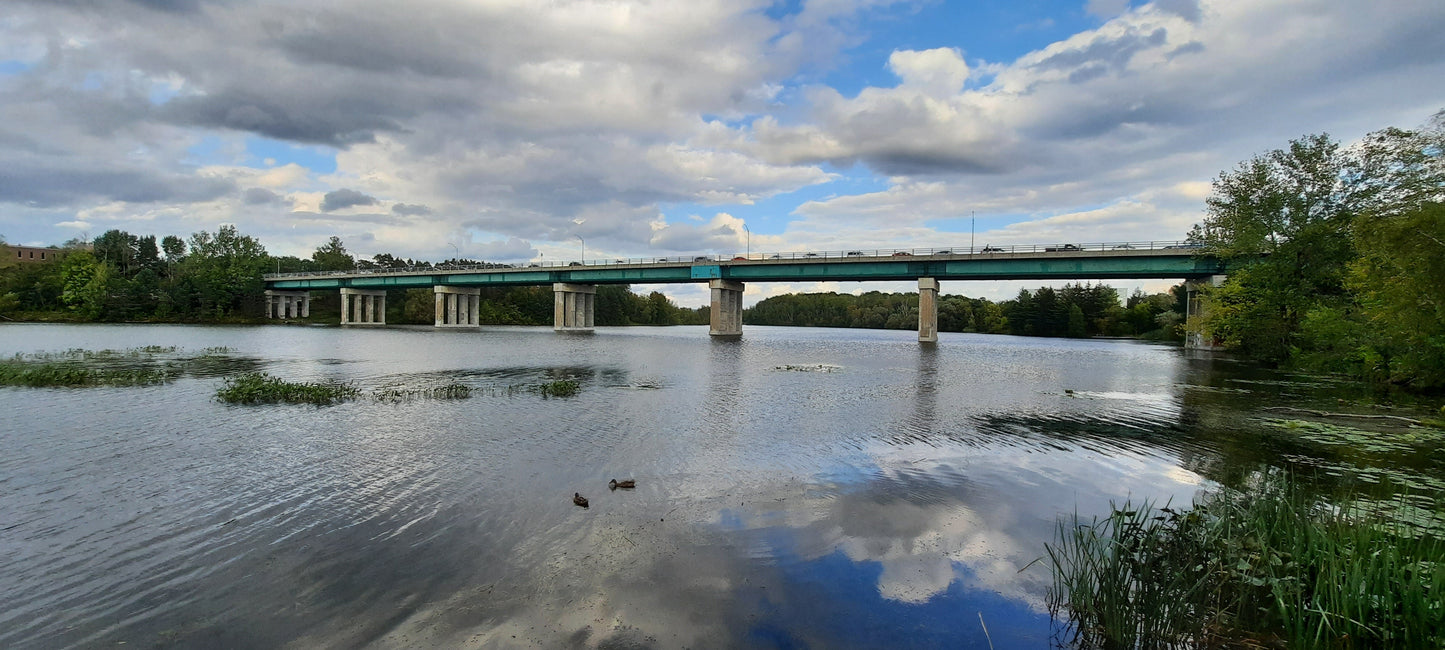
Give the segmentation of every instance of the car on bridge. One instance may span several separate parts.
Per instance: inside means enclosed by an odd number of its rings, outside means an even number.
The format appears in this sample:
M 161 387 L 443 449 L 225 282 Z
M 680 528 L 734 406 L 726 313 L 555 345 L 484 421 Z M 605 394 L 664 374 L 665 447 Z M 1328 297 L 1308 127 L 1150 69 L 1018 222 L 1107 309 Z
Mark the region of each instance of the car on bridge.
M 892 254 L 892 256 L 897 257 L 907 257 L 912 256 L 912 252 L 900 251 Z
M 999 253 L 1004 252 L 1004 249 L 987 245 L 980 251 L 983 253 Z
M 1049 246 L 1045 248 L 1045 252 L 1057 252 L 1082 251 L 1081 247 L 1075 244 L 1063 244 L 1061 245 Z
M 851 257 L 855 257 L 862 256 L 865 254 L 861 251 L 847 251 L 844 256 Z

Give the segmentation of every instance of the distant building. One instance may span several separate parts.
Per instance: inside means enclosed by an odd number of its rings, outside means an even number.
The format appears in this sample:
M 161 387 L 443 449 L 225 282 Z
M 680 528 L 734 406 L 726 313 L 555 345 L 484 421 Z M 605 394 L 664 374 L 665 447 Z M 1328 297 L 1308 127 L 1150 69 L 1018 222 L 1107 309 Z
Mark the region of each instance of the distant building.
M 40 263 L 53 261 L 63 258 L 68 254 L 69 250 L 52 247 L 41 247 L 6 245 L 0 252 L 0 266 L 11 266 L 17 264 Z

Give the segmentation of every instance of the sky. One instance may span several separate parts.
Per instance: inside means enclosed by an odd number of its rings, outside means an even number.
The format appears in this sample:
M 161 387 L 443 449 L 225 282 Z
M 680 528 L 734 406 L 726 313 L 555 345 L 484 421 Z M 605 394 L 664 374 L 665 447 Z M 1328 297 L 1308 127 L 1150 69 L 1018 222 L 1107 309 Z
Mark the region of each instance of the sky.
M 458 256 L 508 263 L 793 251 L 1178 240 L 1201 219 L 1212 179 L 1241 161 L 1306 134 L 1326 132 L 1346 144 L 1382 127 L 1418 127 L 1445 104 L 1445 4 L 1437 0 L 1072 1 L 704 0 L 665 2 L 530 0 L 7 0 L 0 14 L 0 235 L 13 244 L 48 245 L 117 228 L 139 235 L 186 235 L 232 223 L 274 254 L 305 256 L 336 234 L 360 257 L 380 253 L 436 261 Z M 746 302 L 789 291 L 908 290 L 908 283 L 783 284 L 750 284 Z M 944 292 L 1006 299 L 1023 283 L 947 283 Z M 705 286 L 661 286 L 683 305 L 705 304 Z M 1162 290 L 1167 281 L 1116 284 Z

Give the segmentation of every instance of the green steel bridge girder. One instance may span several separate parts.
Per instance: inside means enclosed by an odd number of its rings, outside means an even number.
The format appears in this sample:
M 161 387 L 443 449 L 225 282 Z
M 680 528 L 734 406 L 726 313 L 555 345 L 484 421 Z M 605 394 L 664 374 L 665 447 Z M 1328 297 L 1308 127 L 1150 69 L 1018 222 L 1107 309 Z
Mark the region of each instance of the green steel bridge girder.
M 939 280 L 1057 280 L 1156 279 L 1197 279 L 1228 272 L 1218 259 L 1187 255 L 1149 255 L 1134 256 L 1046 257 L 1037 256 L 985 259 L 921 260 L 910 259 L 866 260 L 803 260 L 641 265 L 610 267 L 572 267 L 503 269 L 481 271 L 373 273 L 266 278 L 267 289 L 424 288 L 440 285 L 479 287 L 531 286 L 558 283 L 593 284 L 642 284 L 704 282 L 712 278 L 744 282 L 871 281 L 893 281 L 932 278 Z

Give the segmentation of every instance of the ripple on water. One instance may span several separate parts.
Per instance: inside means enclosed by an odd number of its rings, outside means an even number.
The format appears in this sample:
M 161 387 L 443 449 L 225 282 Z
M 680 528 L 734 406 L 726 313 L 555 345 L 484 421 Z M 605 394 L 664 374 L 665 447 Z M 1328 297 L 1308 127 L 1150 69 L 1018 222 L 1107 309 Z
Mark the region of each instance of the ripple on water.
M 1213 393 L 1187 388 L 1207 383 L 1174 350 L 1116 342 L 1057 342 L 953 334 L 937 348 L 919 350 L 911 333 L 752 329 L 742 343 L 713 343 L 701 328 L 606 330 L 591 338 L 557 337 L 542 329 L 491 328 L 465 333 L 421 329 L 251 328 L 111 328 L 27 327 L 38 350 L 132 342 L 232 347 L 239 365 L 215 364 L 166 386 L 78 391 L 0 390 L 0 410 L 17 415 L 0 425 L 0 576 L 0 646 L 96 646 L 118 642 L 227 647 L 459 646 L 469 643 L 600 644 L 612 636 L 597 621 L 627 626 L 663 645 L 755 646 L 761 628 L 783 640 L 828 645 L 864 644 L 828 612 L 847 612 L 919 644 L 960 645 L 977 635 L 931 607 L 988 612 L 996 644 L 1029 647 L 1043 578 L 1018 570 L 1039 554 L 1059 512 L 1096 511 L 1117 495 L 1185 493 L 1196 486 L 1172 477 L 1181 455 L 1214 449 L 1190 423 Z M 468 399 L 359 400 L 335 406 L 227 406 L 212 400 L 221 375 L 253 367 L 296 381 L 346 381 L 370 392 L 462 384 L 476 389 Z M 562 378 L 582 384 L 575 396 L 550 399 L 524 387 Z M 609 478 L 635 478 L 637 489 L 608 491 Z M 840 369 L 830 372 L 776 371 L 787 364 Z M 571 505 L 573 491 L 589 497 L 589 509 Z

